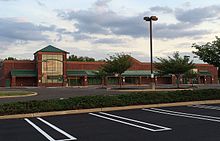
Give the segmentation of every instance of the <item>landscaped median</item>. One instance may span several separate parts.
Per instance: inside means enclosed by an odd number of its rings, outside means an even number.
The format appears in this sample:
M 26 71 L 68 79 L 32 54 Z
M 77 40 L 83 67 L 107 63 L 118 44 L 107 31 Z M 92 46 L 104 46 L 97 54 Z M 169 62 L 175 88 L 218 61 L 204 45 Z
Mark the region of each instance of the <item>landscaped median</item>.
M 45 112 L 56 111 L 71 110 L 88 109 L 95 108 L 114 107 L 134 105 L 142 105 L 153 104 L 166 103 L 183 102 L 190 101 L 213 100 L 220 100 L 220 90 L 216 89 L 208 89 L 206 90 L 187 90 L 167 92 L 140 92 L 125 94 L 116 95 L 94 96 L 86 96 L 64 99 L 46 100 L 40 101 L 18 102 L 14 103 L 0 104 L 0 115 L 22 114 L 33 113 Z
M 0 98 L 4 98 L 19 97 L 23 97 L 36 95 L 38 93 L 26 91 L 0 91 Z

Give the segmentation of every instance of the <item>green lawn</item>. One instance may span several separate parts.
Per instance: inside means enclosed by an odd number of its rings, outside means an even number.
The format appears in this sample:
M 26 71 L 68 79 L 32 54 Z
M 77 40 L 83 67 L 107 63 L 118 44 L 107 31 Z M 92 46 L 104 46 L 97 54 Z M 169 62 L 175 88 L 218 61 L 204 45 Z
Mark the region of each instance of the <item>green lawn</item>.
M 9 96 L 22 96 L 30 94 L 34 93 L 33 92 L 23 91 L 0 91 L 0 97 Z

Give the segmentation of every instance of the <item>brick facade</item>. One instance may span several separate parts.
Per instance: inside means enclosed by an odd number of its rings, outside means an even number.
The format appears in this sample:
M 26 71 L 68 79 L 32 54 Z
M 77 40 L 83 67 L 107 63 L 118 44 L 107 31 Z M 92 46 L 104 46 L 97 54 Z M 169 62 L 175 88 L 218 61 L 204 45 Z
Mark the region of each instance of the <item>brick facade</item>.
M 68 70 L 98 70 L 105 62 L 83 62 L 67 61 L 67 52 L 43 52 L 39 51 L 34 54 L 34 61 L 8 60 L 4 61 L 1 69 L 0 70 L 0 86 L 5 87 L 9 83 L 10 86 L 40 86 L 38 87 L 45 86 L 66 86 L 70 84 L 76 85 L 80 85 L 84 86 L 88 85 L 88 80 L 89 82 L 90 77 L 86 75 L 82 76 L 68 76 L 67 73 Z M 63 56 L 63 77 L 62 75 L 63 83 L 42 83 L 42 54 L 52 55 L 56 55 L 58 54 Z M 198 83 L 203 84 L 218 84 L 218 73 L 217 68 L 212 65 L 204 64 L 195 64 L 196 68 L 198 72 L 205 71 L 209 72 L 211 75 L 204 75 L 198 76 Z M 144 84 L 149 84 L 151 81 L 150 77 L 142 76 L 138 76 L 136 77 L 128 77 L 124 78 L 123 84 L 135 84 L 139 85 Z M 141 62 L 133 58 L 131 60 L 133 65 L 128 70 L 145 70 L 150 71 L 150 63 Z M 11 73 L 12 70 L 34 70 L 38 73 L 36 77 L 30 76 L 21 76 L 23 77 L 16 76 L 12 76 Z M 161 77 L 158 76 L 154 78 L 156 84 L 175 84 L 176 80 L 175 76 L 171 76 Z M 118 78 L 116 77 L 110 77 L 102 81 L 106 83 L 118 84 Z M 111 79 L 112 81 L 108 83 L 107 79 Z M 101 84 L 102 82 L 100 81 L 95 84 Z M 193 80 L 190 80 L 186 83 L 189 83 Z M 92 81 L 96 81 L 94 77 Z M 182 84 L 183 82 L 182 78 L 181 80 Z

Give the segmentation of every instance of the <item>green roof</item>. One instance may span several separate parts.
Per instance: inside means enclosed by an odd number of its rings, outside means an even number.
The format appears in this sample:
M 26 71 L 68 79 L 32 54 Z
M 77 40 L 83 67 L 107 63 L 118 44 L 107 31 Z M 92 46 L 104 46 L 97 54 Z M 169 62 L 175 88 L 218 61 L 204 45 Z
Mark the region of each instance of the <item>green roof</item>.
M 67 70 L 67 76 L 96 76 L 95 71 L 93 70 Z
M 151 76 L 151 72 L 150 71 L 142 70 L 128 70 L 130 71 L 126 71 L 121 75 L 124 76 Z
M 51 45 L 48 45 L 48 46 L 42 49 L 37 51 L 36 53 L 35 51 L 35 55 L 37 52 L 60 52 L 69 53 L 65 51 L 55 47 Z
M 212 74 L 207 70 L 201 70 L 197 73 L 201 76 L 211 76 Z
M 96 76 L 95 70 L 67 70 L 67 76 Z M 145 76 L 150 77 L 151 75 L 150 71 L 142 70 L 128 70 L 130 71 L 126 71 L 121 75 L 127 77 L 132 77 Z M 158 73 L 156 72 L 153 73 L 156 75 L 158 75 Z M 165 77 L 167 76 L 162 76 Z
M 37 72 L 34 70 L 11 70 L 11 76 L 22 77 L 37 77 Z

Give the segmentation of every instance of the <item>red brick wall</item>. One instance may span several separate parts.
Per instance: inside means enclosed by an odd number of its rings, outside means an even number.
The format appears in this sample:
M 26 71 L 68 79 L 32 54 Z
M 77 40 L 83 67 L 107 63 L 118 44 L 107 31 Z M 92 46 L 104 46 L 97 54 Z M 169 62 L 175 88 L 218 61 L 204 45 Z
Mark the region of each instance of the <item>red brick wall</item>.
M 151 82 L 151 78 L 149 77 L 142 77 L 141 82 L 143 84 L 150 84 Z
M 11 79 L 11 75 L 10 74 L 11 70 L 16 69 L 31 70 L 35 70 L 35 61 L 28 61 L 24 60 L 26 61 L 12 60 L 7 60 L 3 62 L 2 75 L 1 82 L 2 80 L 2 86 L 5 86 L 5 83 L 6 79 Z
M 37 78 L 33 77 L 16 77 L 16 86 L 36 86 L 37 84 Z
M 67 70 L 96 70 L 100 68 L 104 63 L 105 62 L 79 62 L 71 61 L 67 61 Z
M 156 78 L 155 82 L 157 83 L 155 84 L 172 84 L 172 78 L 170 77 L 160 77 Z
M 214 80 L 212 82 L 213 83 L 215 84 L 218 83 L 218 72 L 217 68 L 212 65 L 206 64 L 196 64 L 196 68 L 200 71 L 201 70 L 206 70 L 210 72 L 211 73 Z M 211 82 L 210 80 L 207 82 Z

